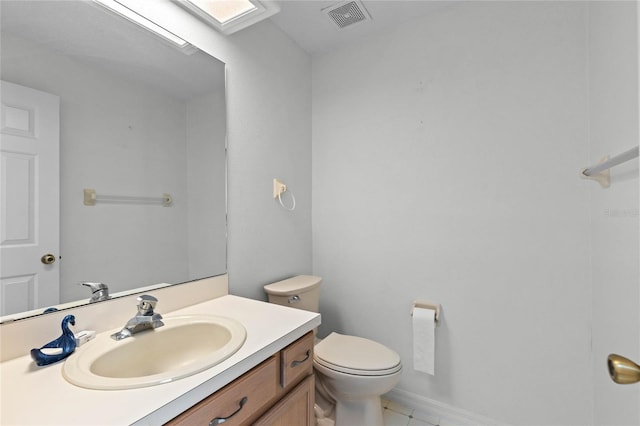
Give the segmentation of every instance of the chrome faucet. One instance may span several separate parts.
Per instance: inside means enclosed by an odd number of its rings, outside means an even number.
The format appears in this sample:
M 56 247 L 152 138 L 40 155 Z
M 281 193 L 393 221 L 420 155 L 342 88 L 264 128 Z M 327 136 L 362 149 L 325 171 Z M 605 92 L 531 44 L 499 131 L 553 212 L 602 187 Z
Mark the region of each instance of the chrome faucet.
M 154 313 L 155 306 L 158 301 L 155 297 L 148 295 L 142 295 L 137 298 L 138 303 L 138 311 L 135 317 L 131 318 L 126 324 L 121 331 L 118 332 L 111 335 L 111 338 L 118 340 L 124 339 L 142 331 L 153 329 L 163 326 L 162 315 L 158 313 Z
M 91 288 L 92 295 L 88 303 L 93 303 L 110 299 L 108 286 L 106 284 L 102 283 L 86 282 L 82 282 L 81 285 Z

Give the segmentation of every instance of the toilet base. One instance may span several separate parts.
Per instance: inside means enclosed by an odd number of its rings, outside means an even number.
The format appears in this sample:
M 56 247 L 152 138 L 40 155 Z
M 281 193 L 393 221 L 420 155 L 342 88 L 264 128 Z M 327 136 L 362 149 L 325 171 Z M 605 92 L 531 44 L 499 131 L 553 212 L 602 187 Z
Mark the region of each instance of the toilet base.
M 327 417 L 323 411 L 318 405 L 319 404 L 315 404 L 314 408 L 315 416 L 315 425 L 318 426 L 335 426 L 335 419 L 332 417 Z
M 337 402 L 323 381 L 327 378 L 320 375 L 316 375 L 316 391 L 315 396 L 316 426 L 354 426 L 383 426 L 383 410 L 380 396 L 367 396 L 352 398 L 347 397 Z
M 383 410 L 380 396 L 393 389 L 398 382 L 402 371 L 401 367 L 392 374 L 380 376 L 360 376 L 343 373 L 326 367 L 314 361 L 314 367 L 316 371 L 316 398 L 326 395 L 335 402 L 335 426 L 383 426 Z
M 316 379 L 316 386 L 314 411 L 316 422 L 316 426 L 335 426 L 335 402 L 327 395 L 325 390 L 318 385 L 318 381 Z
M 336 421 L 335 426 L 383 426 L 383 409 L 379 396 L 355 400 L 344 400 L 336 402 L 335 412 Z

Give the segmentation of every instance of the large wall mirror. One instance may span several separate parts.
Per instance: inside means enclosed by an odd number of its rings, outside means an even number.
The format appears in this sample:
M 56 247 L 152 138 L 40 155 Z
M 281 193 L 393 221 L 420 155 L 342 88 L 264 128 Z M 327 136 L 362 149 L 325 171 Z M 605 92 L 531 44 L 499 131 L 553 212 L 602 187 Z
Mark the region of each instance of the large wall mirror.
M 89 302 L 92 292 L 82 282 L 106 282 L 112 295 L 126 294 L 143 287 L 181 283 L 226 273 L 226 141 L 225 64 L 194 47 L 182 49 L 129 21 L 89 1 L 4 1 L 0 2 L 2 109 L 0 184 L 2 234 L 0 238 L 1 313 L 4 320 L 39 314 L 49 306 L 65 307 Z M 36 146 L 46 139 L 47 132 L 54 134 L 59 127 L 58 152 L 21 150 L 23 146 Z M 49 106 L 47 99 L 59 99 L 58 119 L 42 116 Z M 47 180 L 41 166 L 53 159 L 54 178 Z M 85 205 L 85 189 L 96 190 L 96 205 Z M 54 243 L 43 233 L 58 226 Z M 171 203 L 163 204 L 164 193 L 171 195 Z

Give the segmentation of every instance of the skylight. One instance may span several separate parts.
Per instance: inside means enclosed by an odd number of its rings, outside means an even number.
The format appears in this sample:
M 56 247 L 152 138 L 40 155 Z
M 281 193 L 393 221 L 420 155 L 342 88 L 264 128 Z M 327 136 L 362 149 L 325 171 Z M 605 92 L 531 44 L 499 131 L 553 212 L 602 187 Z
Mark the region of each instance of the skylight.
M 231 34 L 269 17 L 280 11 L 279 7 L 274 3 L 270 1 L 248 0 L 173 0 L 187 9 L 224 34 Z
M 232 20 L 240 17 L 247 13 L 251 12 L 257 9 L 256 5 L 248 0 L 188 0 L 194 5 L 215 19 L 221 24 L 225 24 Z

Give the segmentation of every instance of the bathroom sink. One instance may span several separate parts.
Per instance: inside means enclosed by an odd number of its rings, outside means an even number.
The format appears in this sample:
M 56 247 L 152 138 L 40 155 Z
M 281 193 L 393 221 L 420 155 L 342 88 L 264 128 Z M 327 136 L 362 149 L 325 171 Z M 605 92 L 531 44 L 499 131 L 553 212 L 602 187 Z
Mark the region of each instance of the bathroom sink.
M 152 330 L 141 332 L 123 340 L 117 341 L 111 338 L 108 332 L 102 333 L 93 340 L 80 347 L 65 362 L 62 369 L 65 379 L 75 385 L 92 389 L 129 389 L 156 385 L 170 382 L 205 370 L 220 363 L 235 353 L 245 343 L 246 331 L 240 323 L 230 318 L 204 315 L 186 315 L 163 318 L 164 326 Z

